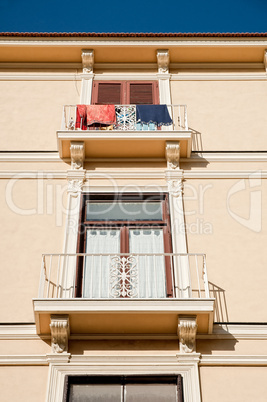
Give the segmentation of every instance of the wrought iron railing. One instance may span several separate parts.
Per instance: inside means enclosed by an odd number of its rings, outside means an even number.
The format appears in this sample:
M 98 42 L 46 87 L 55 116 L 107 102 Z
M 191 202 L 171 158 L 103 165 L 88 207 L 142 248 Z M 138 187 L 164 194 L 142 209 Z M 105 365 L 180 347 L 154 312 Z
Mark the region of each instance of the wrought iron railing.
M 108 127 L 109 129 L 121 131 L 154 131 L 160 129 L 154 124 L 141 124 L 136 121 L 136 105 L 115 105 L 116 119 L 116 124 Z M 170 115 L 173 121 L 173 125 L 169 126 L 168 130 L 177 130 L 179 131 L 188 130 L 187 114 L 187 110 L 186 105 L 167 105 Z M 77 105 L 65 105 L 63 108 L 63 114 L 62 121 L 61 130 L 81 130 L 82 126 L 82 120 L 78 128 L 76 124 Z M 99 127 L 91 126 L 86 129 L 102 129 L 107 127 Z M 162 126 L 162 130 L 167 127 Z
M 179 298 L 210 298 L 206 266 L 206 259 L 204 254 L 172 254 L 168 253 L 160 254 L 92 254 L 81 253 L 79 254 L 43 254 L 39 290 L 39 298 L 70 298 L 83 297 L 89 299 L 114 298 L 150 298 L 154 299 L 170 297 Z

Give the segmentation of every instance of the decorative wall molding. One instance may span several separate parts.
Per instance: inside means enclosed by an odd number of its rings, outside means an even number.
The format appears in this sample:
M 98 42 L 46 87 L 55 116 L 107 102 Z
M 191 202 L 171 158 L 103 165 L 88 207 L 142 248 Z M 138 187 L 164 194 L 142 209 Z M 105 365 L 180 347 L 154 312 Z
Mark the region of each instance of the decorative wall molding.
M 200 364 L 198 365 L 203 366 L 267 366 L 267 356 L 265 355 L 206 355 L 206 354 L 201 356 Z
M 161 49 L 157 50 L 157 57 L 158 69 L 158 73 L 163 74 L 168 74 L 169 72 L 169 67 L 170 61 L 169 50 L 167 49 Z
M 88 73 L 93 73 L 94 59 L 94 50 L 90 49 L 82 49 L 82 54 L 81 52 L 83 70 L 83 74 Z
M 89 44 L 91 48 L 99 47 L 99 48 L 108 46 L 125 47 L 125 46 L 138 48 L 143 47 L 151 47 L 151 45 L 161 49 L 163 42 L 165 48 L 174 47 L 172 48 L 194 47 L 203 48 L 201 47 L 224 48 L 232 47 L 259 48 L 267 48 L 267 41 L 265 37 L 211 37 L 174 37 L 170 38 L 147 37 L 106 37 L 89 37 L 85 38 L 77 37 L 69 37 L 59 38 L 53 37 L 47 38 L 27 37 L 9 37 L 1 38 L 0 45 L 4 47 L 11 47 L 19 45 L 22 47 L 36 47 L 37 43 L 39 48 L 46 47 L 56 48 L 58 47 L 67 48 L 70 46 L 78 48 L 82 48 Z
M 0 365 L 7 366 L 17 366 L 21 365 L 25 366 L 30 365 L 30 366 L 43 365 L 47 365 L 49 364 L 46 355 L 35 355 L 31 354 L 33 355 L 0 355 Z
M 167 185 L 169 193 L 174 197 L 179 197 L 183 195 L 184 186 L 183 183 L 184 178 L 183 171 L 183 170 L 178 169 L 180 170 L 170 171 L 169 170 L 165 171 L 165 178 L 167 182 Z
M 66 179 L 67 177 L 67 171 L 49 170 L 44 171 L 38 170 L 0 170 L 0 179 L 30 179 L 39 180 L 50 179 L 48 180 L 57 179 Z
M 195 339 L 214 339 L 220 340 L 224 339 L 251 340 L 267 340 L 267 324 L 215 324 L 213 326 L 213 332 L 210 334 L 197 334 Z M 40 340 L 40 338 L 37 334 L 35 324 L 0 324 L 0 340 L 6 340 L 11 339 L 18 340 L 29 339 Z M 119 334 L 110 334 L 102 336 L 103 339 L 127 339 L 132 339 L 133 337 L 136 339 L 150 339 L 152 335 L 145 334 L 137 336 L 136 334 L 129 334 L 125 335 Z M 87 335 L 85 334 L 77 334 L 75 335 L 70 335 L 68 339 L 74 340 L 99 339 L 99 334 L 94 334 Z M 177 339 L 177 336 L 170 334 L 169 335 L 164 333 L 155 335 L 151 338 L 155 339 Z M 50 339 L 49 335 L 46 339 Z
M 76 70 L 78 69 L 82 69 L 82 63 L 57 62 L 0 62 L 0 69 L 7 69 L 5 70 L 14 69 L 43 69 L 41 70 L 49 69 L 47 70 L 56 69 L 72 69 Z
M 180 351 L 183 353 L 191 353 L 195 351 L 196 349 L 196 337 L 197 329 L 196 316 L 188 316 L 180 315 L 178 318 L 178 329 L 177 331 L 179 339 Z
M 202 163 L 209 162 L 244 162 L 248 163 L 255 162 L 267 162 L 267 152 L 256 152 L 250 151 L 252 152 L 192 152 L 190 158 L 181 158 L 180 161 L 184 163 L 199 163 L 204 162 Z
M 251 73 L 215 73 L 217 72 L 211 73 L 189 73 L 179 72 L 179 74 L 170 74 L 170 80 L 173 81 L 263 81 L 267 80 L 267 76 L 265 72 Z M 65 73 L 50 73 L 42 74 L 34 73 L 28 74 L 15 72 L 17 73 L 0 73 L 0 81 L 80 81 L 85 78 L 81 74 Z M 122 73 L 114 75 L 115 74 L 99 74 L 96 72 L 94 76 L 95 80 L 132 80 L 130 81 L 154 80 L 159 77 L 155 74 L 130 74 Z M 163 75 L 160 76 L 163 80 Z
M 177 374 L 196 363 L 200 366 L 267 366 L 267 355 L 212 355 L 192 353 L 171 355 L 129 355 L 125 354 L 121 355 L 72 355 L 68 353 L 61 354 L 25 355 L 0 355 L 0 366 L 37 366 L 39 365 L 46 366 L 50 363 L 52 367 L 62 368 L 62 371 L 75 375 L 77 367 L 77 374 L 88 373 L 94 374 L 94 369 L 99 372 L 112 374 L 112 367 L 114 367 L 115 371 L 123 374 L 132 372 L 144 374 L 147 373 L 169 373 L 174 370 Z
M 68 192 L 72 197 L 77 198 L 78 196 L 82 191 L 85 180 L 85 175 L 86 171 L 82 169 L 78 169 L 76 170 L 71 170 L 67 171 L 68 188 Z
M 67 352 L 68 346 L 68 339 L 70 330 L 69 327 L 69 319 L 68 315 L 51 315 L 51 320 L 50 327 L 51 331 L 52 349 L 53 353 L 58 353 Z
M 236 171 L 232 170 L 226 171 L 224 170 L 220 171 L 210 170 L 200 171 L 202 170 L 196 171 L 190 171 L 190 172 L 185 170 L 184 173 L 184 178 L 187 179 L 237 179 L 241 178 L 258 179 L 260 178 L 263 179 L 267 178 L 267 171 L 265 170 L 247 170 L 241 171 L 243 170 Z
M 244 162 L 248 163 L 255 162 L 267 162 L 267 152 L 252 152 L 192 152 L 190 158 L 180 158 L 180 162 L 184 163 L 188 163 L 215 162 Z M 0 152 L 0 162 L 59 162 L 63 163 L 71 160 L 65 157 L 63 162 L 57 151 L 51 152 L 47 152 Z M 112 158 L 86 159 L 85 157 L 85 162 L 128 162 L 130 158 Z M 131 158 L 131 162 L 164 162 L 165 158 Z
M 60 157 L 59 158 L 59 154 L 56 150 L 55 152 L 33 152 L 35 153 L 27 152 L 4 152 L 0 153 L 0 162 L 37 162 L 41 163 L 46 162 L 57 162 L 64 163 Z
M 84 142 L 80 141 L 71 141 L 70 149 L 71 159 L 71 165 L 72 169 L 82 169 L 85 156 L 85 149 Z
M 260 63 L 253 62 L 249 63 L 228 63 L 224 62 L 220 63 L 213 62 L 207 63 L 169 63 L 169 69 L 232 69 L 239 69 L 237 70 L 248 69 L 255 70 L 264 69 L 264 62 Z M 75 69 L 82 70 L 82 63 L 76 63 L 60 62 L 56 63 L 50 62 L 45 62 L 41 63 L 35 62 L 27 62 L 23 63 L 17 62 L 0 62 L 0 69 L 46 69 Z M 153 69 L 157 70 L 159 64 L 155 63 L 94 63 L 94 69 L 98 69 L 111 70 L 115 69 L 119 70 L 126 69 L 142 69 L 144 70 L 149 69 Z
M 37 335 L 36 328 L 35 324 L 4 324 L 0 325 L 0 340 L 17 339 L 15 340 L 30 339 L 36 339 L 40 340 L 39 336 Z
M 267 170 L 243 170 L 245 171 L 240 170 L 236 171 L 228 170 L 214 171 L 216 170 L 208 170 L 189 171 L 180 169 L 181 172 L 184 172 L 184 179 L 232 179 L 247 178 L 251 179 L 256 178 L 267 179 Z M 67 179 L 69 171 L 49 170 L 0 170 L 0 179 L 38 179 L 42 180 L 47 179 Z M 86 179 L 89 180 L 90 178 L 115 179 L 123 178 L 128 179 L 162 179 L 166 178 L 166 171 L 162 169 L 163 170 L 157 170 L 150 172 L 133 172 L 111 171 L 102 172 L 86 171 Z M 119 188 L 123 188 L 123 186 L 116 186 Z
M 57 73 L 35 74 L 33 73 L 29 74 L 21 73 L 11 74 L 7 74 L 1 73 L 0 76 L 0 81 L 79 81 L 82 79 L 78 74 L 68 73 Z
M 192 73 L 190 74 L 182 72 L 179 72 L 179 74 L 171 74 L 170 81 L 263 81 L 267 80 L 266 74 L 262 72 L 256 73 L 234 73 L 236 74 L 230 73 L 208 73 Z
M 228 323 L 230 324 L 214 324 L 212 334 L 197 334 L 197 339 L 219 339 L 217 340 L 226 339 L 232 339 L 234 338 L 238 340 L 257 340 L 259 339 L 263 340 L 267 340 L 267 324 L 234 324 Z
M 175 169 L 179 168 L 180 152 L 180 142 L 178 141 L 167 141 L 166 144 L 165 152 L 165 156 L 167 161 L 167 168 L 170 169 Z
M 261 63 L 252 62 L 244 63 L 236 63 L 218 62 L 196 63 L 186 63 L 180 62 L 182 63 L 170 63 L 170 69 L 205 69 L 210 70 L 208 69 L 233 70 L 235 69 L 240 70 L 249 70 L 247 69 L 256 70 L 263 69 L 265 64 Z
M 172 179 L 167 181 L 168 189 L 169 193 L 174 197 L 181 197 L 183 194 L 184 187 L 183 185 L 183 181 L 180 179 Z

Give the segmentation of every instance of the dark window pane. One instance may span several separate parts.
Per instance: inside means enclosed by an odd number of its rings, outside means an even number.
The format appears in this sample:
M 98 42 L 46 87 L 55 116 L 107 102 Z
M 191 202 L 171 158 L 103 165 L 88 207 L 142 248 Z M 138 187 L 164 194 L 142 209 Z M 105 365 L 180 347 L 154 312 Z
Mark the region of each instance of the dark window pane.
M 143 202 L 135 203 L 137 202 L 104 203 L 92 203 L 87 203 L 86 216 L 86 221 L 111 220 L 162 220 L 162 207 L 160 202 Z
M 176 402 L 177 392 L 177 386 L 174 384 L 128 384 L 126 387 L 126 398 L 125 402 L 167 402 L 165 401 L 172 402 Z

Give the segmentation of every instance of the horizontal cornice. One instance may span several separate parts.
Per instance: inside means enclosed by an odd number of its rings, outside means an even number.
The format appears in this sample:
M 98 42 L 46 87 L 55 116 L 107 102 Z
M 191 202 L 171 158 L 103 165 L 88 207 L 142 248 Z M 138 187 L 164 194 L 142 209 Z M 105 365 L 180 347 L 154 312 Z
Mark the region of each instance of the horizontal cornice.
M 190 73 L 180 72 L 176 74 L 170 74 L 170 80 L 173 81 L 263 81 L 267 80 L 267 75 L 264 71 L 252 73 L 254 72 L 245 73 L 240 71 L 235 73 L 225 72 L 223 73 L 219 72 L 207 73 L 200 72 Z M 0 71 L 0 81 L 80 81 L 83 79 L 83 75 L 70 72 L 68 73 L 44 72 L 40 73 L 4 73 Z M 94 74 L 95 80 L 133 80 L 131 81 L 138 80 L 153 80 L 157 79 L 156 73 L 148 73 L 150 74 L 142 73 L 127 73 L 120 73 L 115 76 L 111 74 Z
M 226 179 L 245 178 L 256 179 L 260 178 L 265 179 L 267 178 L 267 170 L 256 170 L 258 171 L 252 170 L 240 170 L 236 171 L 230 170 L 208 170 L 188 171 L 184 170 L 184 179 Z M 51 170 L 0 170 L 0 179 L 67 179 L 67 171 Z M 98 172 L 90 171 L 86 171 L 86 179 L 103 178 L 112 178 L 117 179 L 121 178 L 132 179 L 165 179 L 165 171 L 163 170 L 137 172 L 115 171 L 110 170 Z
M 197 339 L 202 340 L 229 340 L 233 339 L 242 340 L 267 340 L 267 324 L 228 324 L 213 324 L 213 332 L 210 334 L 197 334 Z M 8 340 L 41 339 L 37 334 L 35 324 L 0 324 L 0 340 Z M 140 339 L 178 339 L 175 336 L 166 334 L 159 334 L 155 335 L 141 334 L 124 335 L 120 334 L 119 335 L 113 334 L 100 335 L 72 334 L 70 337 L 71 340 L 99 339 L 101 336 L 101 339 L 133 339 L 131 338 Z
M 253 162 L 267 162 L 267 152 L 229 152 L 192 152 L 190 158 L 182 158 L 179 160 L 183 163 L 190 163 L 221 162 L 244 162 L 248 163 Z M 57 151 L 45 152 L 47 151 L 39 152 L 22 151 L 20 152 L 4 152 L 0 152 L 0 162 L 63 162 Z M 137 162 L 162 162 L 166 159 L 154 159 L 132 158 L 130 161 L 129 158 L 122 158 L 116 159 L 86 159 L 85 162 Z M 70 161 L 64 158 L 64 162 L 68 162 Z
M 129 370 L 130 367 L 153 366 L 153 367 L 168 366 L 176 370 L 184 366 L 199 362 L 199 366 L 267 366 L 267 355 L 209 355 L 205 354 L 201 355 L 196 353 L 184 355 L 185 354 L 151 355 L 147 355 L 145 352 L 140 355 L 128 354 L 126 353 L 118 355 L 95 355 L 91 356 L 87 355 L 56 354 L 30 355 L 0 355 L 0 365 L 8 366 L 27 365 L 33 366 L 36 365 L 47 365 L 51 363 L 63 365 L 64 360 L 68 365 L 69 370 L 73 370 L 72 363 L 76 368 L 79 365 L 85 365 L 89 368 L 91 366 L 101 366 L 105 367 L 109 366 L 118 367 L 122 367 L 127 366 Z

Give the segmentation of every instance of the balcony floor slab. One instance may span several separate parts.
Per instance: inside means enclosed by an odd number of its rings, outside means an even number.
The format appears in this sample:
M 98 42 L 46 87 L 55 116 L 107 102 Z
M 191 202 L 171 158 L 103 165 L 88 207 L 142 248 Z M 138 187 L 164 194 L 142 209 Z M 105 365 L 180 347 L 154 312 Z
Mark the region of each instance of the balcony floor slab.
M 165 153 L 166 141 L 180 141 L 180 151 L 181 157 L 190 158 L 192 141 L 192 131 L 182 131 L 178 130 L 172 131 L 163 130 L 155 131 L 112 131 L 92 130 L 86 131 L 76 130 L 74 131 L 57 131 L 58 150 L 61 158 L 70 158 L 70 147 L 71 141 L 80 141 L 84 142 L 85 148 L 85 158 L 89 159 L 102 158 L 165 158 Z
M 213 324 L 214 299 L 86 299 L 78 298 L 76 299 L 33 299 L 33 305 L 37 329 L 37 333 L 41 336 L 46 336 L 51 332 L 49 327 L 51 314 L 68 314 L 70 322 L 70 330 L 72 335 L 77 334 L 102 334 L 103 336 L 109 334 L 134 334 L 137 336 L 141 334 L 149 335 L 153 336 L 159 334 L 177 335 L 178 316 L 182 314 L 197 315 L 198 333 L 211 333 Z

